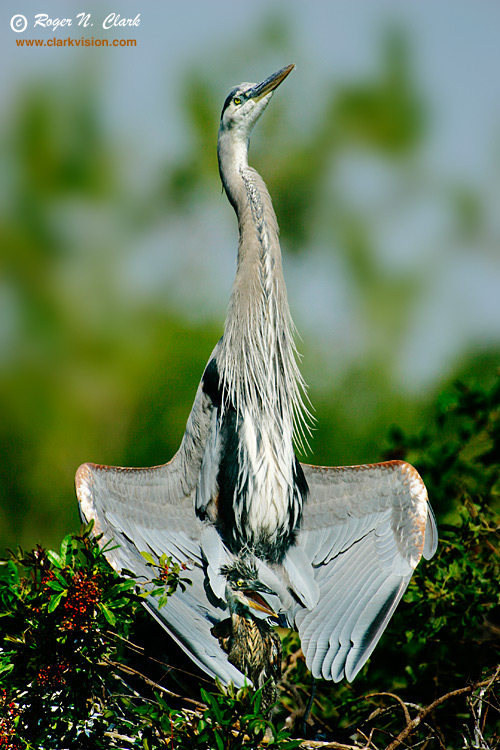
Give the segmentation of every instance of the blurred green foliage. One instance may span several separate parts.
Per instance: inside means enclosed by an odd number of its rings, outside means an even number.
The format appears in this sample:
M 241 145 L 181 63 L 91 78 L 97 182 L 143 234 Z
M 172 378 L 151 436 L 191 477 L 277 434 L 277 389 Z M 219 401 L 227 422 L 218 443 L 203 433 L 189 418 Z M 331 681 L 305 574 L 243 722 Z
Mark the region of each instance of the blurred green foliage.
M 11 146 L 9 161 L 12 178 L 8 201 L 3 202 L 0 224 L 3 274 L 2 289 L 6 309 L 0 326 L 5 340 L 0 357 L 1 448 L 0 485 L 0 546 L 55 539 L 78 523 L 73 491 L 74 468 L 89 456 L 109 462 L 157 463 L 170 457 L 178 446 L 199 377 L 218 333 L 208 325 L 200 331 L 180 319 L 173 311 L 136 304 L 117 281 L 121 257 L 115 244 L 131 229 L 126 206 L 120 203 L 118 155 L 110 153 L 90 95 L 73 86 L 62 97 L 60 89 L 29 92 L 11 121 L 6 140 Z M 109 236 L 103 216 L 106 212 L 121 232 Z M 98 245 L 92 245 L 97 229 Z

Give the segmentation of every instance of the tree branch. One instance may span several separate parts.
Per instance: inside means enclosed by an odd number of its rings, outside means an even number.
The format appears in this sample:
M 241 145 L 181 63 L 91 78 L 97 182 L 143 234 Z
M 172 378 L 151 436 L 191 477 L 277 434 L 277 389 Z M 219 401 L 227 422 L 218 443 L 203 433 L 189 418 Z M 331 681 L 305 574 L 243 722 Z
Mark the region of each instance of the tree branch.
M 493 676 L 493 677 L 470 686 L 464 687 L 448 693 L 435 700 L 425 708 L 421 710 L 417 716 L 407 724 L 406 728 L 387 746 L 386 750 L 396 750 L 404 741 L 418 726 L 423 720 L 427 716 L 439 706 L 448 700 L 458 696 L 468 694 L 479 688 L 484 687 L 490 688 L 497 679 L 500 673 L 500 666 Z
M 206 710 L 207 706 L 203 703 L 197 701 L 177 694 L 160 685 L 136 670 L 127 665 L 117 662 L 111 660 L 105 657 L 101 660 L 106 664 L 125 673 L 139 678 L 152 688 L 159 691 L 164 694 L 188 703 L 199 709 Z

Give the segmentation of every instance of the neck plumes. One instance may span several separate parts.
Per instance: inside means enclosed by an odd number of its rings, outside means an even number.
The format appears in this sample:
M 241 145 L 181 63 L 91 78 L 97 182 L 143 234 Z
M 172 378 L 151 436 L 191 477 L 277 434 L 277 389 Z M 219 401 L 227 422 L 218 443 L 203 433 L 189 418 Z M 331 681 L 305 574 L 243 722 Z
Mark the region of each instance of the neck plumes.
M 227 406 L 232 405 L 238 413 L 247 412 L 256 418 L 264 413 L 275 418 L 279 426 L 290 429 L 293 424 L 295 441 L 302 445 L 308 425 L 308 412 L 303 401 L 305 386 L 296 362 L 296 351 L 293 338 L 294 326 L 288 305 L 285 282 L 283 276 L 278 227 L 270 196 L 263 179 L 247 162 L 248 142 L 246 138 L 239 138 L 230 131 L 219 136 L 218 150 L 220 173 L 226 193 L 238 217 L 239 239 L 237 270 L 229 306 L 221 348 L 217 362 Z

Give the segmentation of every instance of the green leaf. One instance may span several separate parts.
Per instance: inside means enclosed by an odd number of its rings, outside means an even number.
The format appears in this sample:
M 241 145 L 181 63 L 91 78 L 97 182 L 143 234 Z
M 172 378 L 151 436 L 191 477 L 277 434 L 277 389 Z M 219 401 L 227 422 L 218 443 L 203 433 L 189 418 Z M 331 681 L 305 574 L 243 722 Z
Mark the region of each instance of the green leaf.
M 114 626 L 116 623 L 116 618 L 114 614 L 112 612 L 106 605 L 101 602 L 99 604 L 98 602 L 98 607 L 110 625 Z
M 260 710 L 262 699 L 262 688 L 259 688 L 255 693 L 253 699 L 253 706 L 256 713 L 258 713 Z
M 217 723 L 222 724 L 223 720 L 221 708 L 218 701 L 218 696 L 212 695 L 208 695 L 210 703 L 211 708 Z
M 170 592 L 167 592 L 161 596 L 158 602 L 158 609 L 160 609 L 165 606 L 168 600 L 170 594 L 168 593 Z
M 63 569 L 65 566 L 65 562 L 56 552 L 52 550 L 48 550 L 47 553 L 47 558 L 58 568 Z
M 67 591 L 68 586 L 65 582 L 63 586 L 62 584 L 58 581 L 50 580 L 49 580 L 44 583 L 47 587 L 57 591 Z
M 14 643 L 19 644 L 24 644 L 26 641 L 24 632 L 20 637 L 13 636 L 9 635 L 10 634 L 5 635 L 4 639 L 5 641 Z
M 53 574 L 62 585 L 67 588 L 68 584 L 66 580 L 62 575 L 56 568 L 55 570 L 51 571 Z M 49 583 L 47 580 L 47 584 Z
M 128 580 L 116 584 L 111 587 L 105 594 L 105 598 L 108 599 L 116 597 L 123 592 L 128 592 L 136 586 L 136 580 Z M 127 599 L 123 601 L 129 601 Z
M 67 592 L 68 591 L 64 590 L 59 593 L 55 595 L 50 598 L 48 608 L 48 612 L 52 612 L 57 608 L 61 601 L 64 596 L 65 596 Z
M 146 561 L 152 565 L 156 565 L 157 561 L 155 560 L 151 554 L 143 551 L 141 551 L 141 555 Z
M 68 534 L 63 540 L 61 544 L 60 551 L 60 558 L 65 561 L 66 561 L 68 549 L 69 547 L 72 543 L 72 538 L 73 540 L 72 534 Z
M 222 738 L 217 730 L 214 730 L 214 736 L 217 746 L 218 750 L 224 750 L 224 743 L 222 739 Z
M 2 576 L 8 579 L 11 586 L 17 585 L 19 582 L 19 572 L 17 567 L 12 560 L 1 560 L 0 565 L 5 569 L 0 572 L 2 572 Z

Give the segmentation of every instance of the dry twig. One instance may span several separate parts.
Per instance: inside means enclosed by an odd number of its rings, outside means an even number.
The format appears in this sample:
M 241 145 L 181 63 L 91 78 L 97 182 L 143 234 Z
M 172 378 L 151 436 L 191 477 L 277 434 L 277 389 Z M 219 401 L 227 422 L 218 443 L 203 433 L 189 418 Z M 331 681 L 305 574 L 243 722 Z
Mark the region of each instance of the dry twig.
M 197 701 L 180 695 L 173 692 L 155 682 L 138 671 L 127 665 L 117 662 L 112 661 L 105 657 L 103 662 L 112 667 L 127 674 L 140 678 L 143 681 L 150 687 L 164 694 L 190 704 L 199 709 L 206 710 L 207 706 L 203 703 Z
M 411 723 L 411 717 L 408 710 L 407 704 L 398 696 L 392 693 L 388 692 L 380 692 L 366 695 L 365 698 L 366 699 L 377 697 L 388 697 L 392 698 L 400 704 L 404 713 L 407 726 Z
M 420 725 L 423 720 L 439 706 L 449 700 L 458 696 L 472 693 L 475 690 L 482 687 L 489 689 L 498 678 L 500 674 L 500 666 L 493 676 L 493 677 L 475 684 L 449 692 L 437 699 L 420 711 L 416 717 L 408 723 L 405 729 L 387 746 L 386 750 L 396 750 L 416 728 Z

